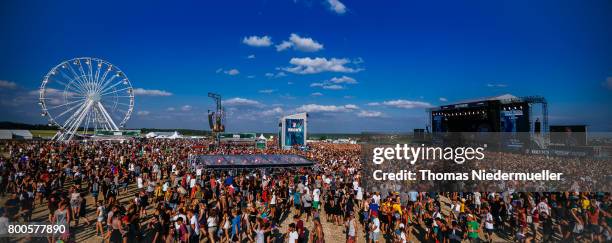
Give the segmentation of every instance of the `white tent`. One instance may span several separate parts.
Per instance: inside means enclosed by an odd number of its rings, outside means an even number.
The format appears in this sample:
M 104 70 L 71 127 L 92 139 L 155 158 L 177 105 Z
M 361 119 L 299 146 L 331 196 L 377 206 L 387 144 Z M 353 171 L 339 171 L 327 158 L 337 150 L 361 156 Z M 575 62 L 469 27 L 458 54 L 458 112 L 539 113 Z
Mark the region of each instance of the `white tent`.
M 170 136 L 166 138 L 172 139 L 183 138 L 183 136 L 181 135 L 176 131 Z
M 32 139 L 33 137 L 32 133 L 28 130 L 12 130 L 14 139 L 15 138 L 24 139 Z
M 33 137 L 32 133 L 28 130 L 0 130 L 0 139 L 32 139 Z
M 146 138 L 154 138 L 163 139 L 167 138 L 168 139 L 172 139 L 183 138 L 183 136 L 176 131 L 172 132 L 150 132 L 145 135 Z
M 0 130 L 0 139 L 12 139 L 13 134 L 12 134 L 11 130 Z

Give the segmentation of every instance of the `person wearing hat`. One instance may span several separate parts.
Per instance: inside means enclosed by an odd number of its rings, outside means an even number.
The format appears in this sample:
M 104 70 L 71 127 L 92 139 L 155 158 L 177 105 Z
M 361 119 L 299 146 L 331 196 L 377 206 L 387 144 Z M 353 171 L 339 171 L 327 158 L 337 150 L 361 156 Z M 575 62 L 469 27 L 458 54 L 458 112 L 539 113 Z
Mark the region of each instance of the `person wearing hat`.
M 407 243 L 408 241 L 408 236 L 407 229 L 403 223 L 402 222 L 399 226 L 400 233 L 399 236 L 399 242 L 403 243 Z
M 467 223 L 468 237 L 470 241 L 471 242 L 479 242 L 479 236 L 480 224 L 477 222 L 472 214 L 468 214 L 467 220 L 469 221 Z
M 375 243 L 379 242 L 380 236 L 380 231 L 381 233 L 380 226 L 380 221 L 378 217 L 378 212 L 376 211 L 372 211 L 371 214 L 372 221 L 370 227 L 370 233 L 369 237 L 371 242 L 375 242 Z

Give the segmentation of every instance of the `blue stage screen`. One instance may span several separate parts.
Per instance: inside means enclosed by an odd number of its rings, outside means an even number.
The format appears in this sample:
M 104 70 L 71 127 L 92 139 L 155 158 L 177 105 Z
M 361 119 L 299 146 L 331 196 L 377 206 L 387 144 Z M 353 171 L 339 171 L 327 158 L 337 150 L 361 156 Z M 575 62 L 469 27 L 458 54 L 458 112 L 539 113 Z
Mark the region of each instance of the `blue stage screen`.
M 305 144 L 304 123 L 304 119 L 286 119 L 285 132 L 285 140 L 284 145 L 287 146 L 293 146 L 297 145 L 300 146 L 304 146 Z

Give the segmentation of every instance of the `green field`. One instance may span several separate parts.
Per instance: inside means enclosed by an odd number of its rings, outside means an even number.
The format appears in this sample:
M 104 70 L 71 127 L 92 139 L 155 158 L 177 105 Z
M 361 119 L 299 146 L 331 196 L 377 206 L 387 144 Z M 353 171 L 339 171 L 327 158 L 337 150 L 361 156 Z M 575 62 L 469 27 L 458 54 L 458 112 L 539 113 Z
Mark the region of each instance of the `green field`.
M 47 138 L 51 138 L 52 137 L 56 134 L 57 130 L 30 130 L 31 134 L 32 132 L 33 137 Z M 93 134 L 93 131 L 88 131 L 87 134 Z M 82 131 L 79 131 L 79 133 L 82 133 Z
M 54 136 L 56 134 L 57 130 L 30 130 L 31 134 L 32 132 L 33 137 L 49 138 Z

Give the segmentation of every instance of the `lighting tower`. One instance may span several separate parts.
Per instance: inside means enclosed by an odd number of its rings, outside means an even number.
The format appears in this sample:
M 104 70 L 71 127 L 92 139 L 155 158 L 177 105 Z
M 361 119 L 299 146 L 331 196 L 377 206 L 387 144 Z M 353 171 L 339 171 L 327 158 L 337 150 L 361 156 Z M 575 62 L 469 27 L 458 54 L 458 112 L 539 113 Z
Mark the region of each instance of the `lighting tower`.
M 214 111 L 208 111 L 208 114 L 209 126 L 215 136 L 216 136 L 217 133 L 224 132 L 225 130 L 224 122 L 225 118 L 225 114 L 224 110 L 222 106 L 221 97 L 221 95 L 215 93 L 211 93 L 209 92 L 207 97 L 211 97 L 214 101 L 215 99 L 216 106 L 216 110 Z

